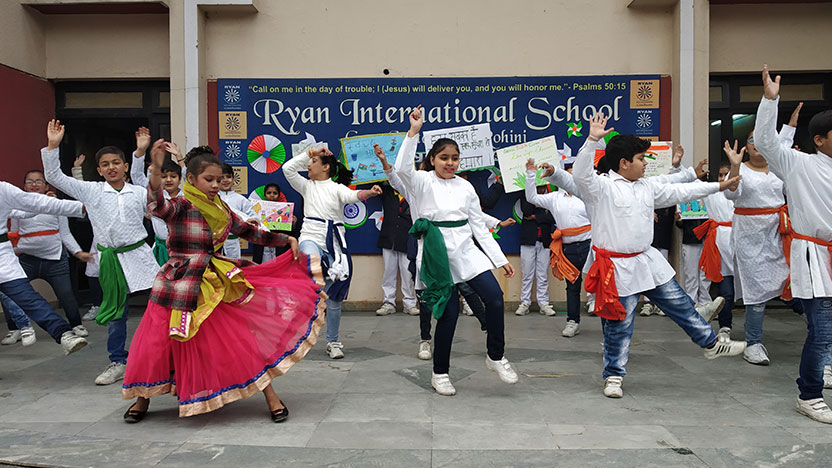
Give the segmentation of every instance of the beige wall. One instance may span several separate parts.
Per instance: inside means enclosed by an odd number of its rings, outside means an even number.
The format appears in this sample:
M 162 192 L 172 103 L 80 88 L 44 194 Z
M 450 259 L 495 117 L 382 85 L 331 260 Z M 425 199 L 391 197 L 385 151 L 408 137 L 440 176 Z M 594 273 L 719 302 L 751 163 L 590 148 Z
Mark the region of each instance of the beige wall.
M 344 1 L 308 0 L 300 2 L 280 1 L 259 1 L 257 15 L 211 15 L 206 23 L 207 49 L 205 69 L 207 78 L 257 77 L 272 78 L 295 77 L 382 77 L 382 69 L 389 68 L 392 76 L 490 76 L 655 73 L 670 74 L 672 61 L 671 16 L 666 12 L 627 9 L 624 1 L 604 0 L 605 8 L 598 8 L 598 0 L 571 1 L 527 0 L 520 2 L 497 0 L 476 0 L 460 1 L 426 0 L 418 3 L 383 0 Z
M 45 76 L 46 52 L 46 40 L 43 25 L 43 16 L 33 10 L 26 8 L 14 1 L 1 1 L 0 6 L 0 41 L 3 45 L 0 49 L 0 63 L 12 68 L 40 77 Z
M 715 73 L 759 72 L 766 61 L 773 70 L 814 71 L 832 71 L 832 56 L 827 49 L 832 42 L 832 3 L 821 4 L 777 5 L 712 5 L 710 17 L 710 72 Z
M 112 78 L 129 79 L 164 78 L 170 76 L 169 36 L 168 16 L 163 14 L 143 15 L 44 15 L 43 20 L 46 31 L 46 77 L 66 79 Z

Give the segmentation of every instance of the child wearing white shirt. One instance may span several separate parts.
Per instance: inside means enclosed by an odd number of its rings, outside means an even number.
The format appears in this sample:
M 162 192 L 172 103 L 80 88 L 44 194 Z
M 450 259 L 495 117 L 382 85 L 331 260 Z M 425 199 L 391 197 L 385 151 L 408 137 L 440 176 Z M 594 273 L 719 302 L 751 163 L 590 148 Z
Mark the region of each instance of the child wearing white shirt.
M 595 313 L 602 318 L 604 338 L 604 395 L 611 398 L 622 398 L 622 386 L 634 324 L 634 314 L 640 294 L 646 295 L 689 335 L 694 343 L 705 349 L 705 357 L 711 359 L 722 356 L 740 354 L 745 348 L 745 342 L 719 341 L 708 322 L 722 305 L 721 301 L 712 304 L 704 317 L 697 312 L 691 299 L 674 280 L 674 270 L 659 252 L 651 246 L 652 236 L 653 210 L 657 207 L 671 206 L 736 186 L 739 177 L 720 183 L 700 183 L 670 184 L 644 177 L 645 155 L 650 146 L 650 142 L 631 135 L 617 135 L 608 142 L 604 158 L 610 170 L 607 176 L 597 175 L 593 169 L 593 160 L 598 141 L 613 130 L 606 128 L 607 119 L 601 114 L 590 119 L 590 133 L 574 164 L 573 177 L 592 217 L 592 248 L 586 282 L 586 290 L 596 293 Z
M 151 288 L 159 267 L 145 241 L 147 233 L 143 223 L 147 202 L 146 188 L 124 182 L 129 166 L 123 152 L 115 147 L 104 147 L 96 153 L 97 169 L 106 182 L 85 182 L 66 175 L 60 169 L 59 145 L 64 135 L 64 127 L 57 120 L 51 120 L 47 127 L 48 144 L 41 152 L 46 180 L 58 189 L 84 203 L 92 226 L 99 253 L 99 277 L 103 292 L 103 300 L 95 322 L 99 324 L 108 324 L 108 349 L 110 364 L 95 380 L 96 385 L 109 385 L 123 378 L 127 358 L 126 343 L 126 326 L 128 307 L 127 297 L 129 293 Z
M 508 278 L 514 275 L 514 269 L 506 259 L 495 240 L 485 227 L 479 200 L 472 185 L 455 174 L 459 166 L 459 150 L 455 141 L 448 139 L 438 139 L 426 157 L 426 171 L 415 171 L 414 161 L 418 136 L 423 123 L 421 105 L 410 114 L 410 129 L 399 150 L 395 169 L 405 188 L 403 192 L 419 217 L 410 232 L 419 239 L 419 250 L 417 256 L 417 289 L 423 290 L 421 297 L 437 319 L 434 343 L 432 386 L 440 395 L 455 395 L 455 390 L 448 376 L 451 346 L 459 311 L 456 283 L 465 282 L 482 298 L 486 308 L 487 348 L 486 367 L 498 373 L 500 379 L 507 383 L 517 383 L 518 376 L 504 355 L 504 307 L 502 290 L 490 270 L 494 268 L 502 268 Z M 479 244 L 479 249 L 473 242 L 475 236 Z
M 774 174 L 785 182 L 789 203 L 790 220 L 789 233 L 792 240 L 790 247 L 789 263 L 792 295 L 801 301 L 808 323 L 808 333 L 802 352 L 797 383 L 800 392 L 797 401 L 797 411 L 817 421 L 832 425 L 832 412 L 823 400 L 824 376 L 824 365 L 828 363 L 832 342 L 832 111 L 821 112 L 813 117 L 809 124 L 809 133 L 817 150 L 813 155 L 785 147 L 777 137 L 776 128 L 780 83 L 780 75 L 772 81 L 766 65 L 763 70 L 764 96 L 760 103 L 755 124 L 756 146 Z

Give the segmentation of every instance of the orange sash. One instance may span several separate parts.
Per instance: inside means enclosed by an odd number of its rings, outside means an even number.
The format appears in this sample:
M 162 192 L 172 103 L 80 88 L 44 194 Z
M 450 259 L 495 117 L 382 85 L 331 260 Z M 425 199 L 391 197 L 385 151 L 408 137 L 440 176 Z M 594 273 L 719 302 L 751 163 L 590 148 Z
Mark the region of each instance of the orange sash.
M 638 252 L 626 254 L 609 251 L 592 246 L 596 254 L 586 278 L 585 288 L 587 292 L 596 293 L 594 314 L 609 320 L 624 320 L 626 316 L 626 311 L 620 301 L 615 280 L 614 264 L 610 258 L 630 258 L 644 253 Z
M 818 238 L 813 237 L 800 234 L 792 230 L 790 235 L 794 238 L 803 240 L 817 244 L 823 246 L 825 246 L 830 254 L 830 258 L 832 255 L 832 241 L 825 241 Z M 832 257 L 830 263 L 832 265 Z
M 721 273 L 721 254 L 717 246 L 716 239 L 717 227 L 722 226 L 732 227 L 732 222 L 718 222 L 712 219 L 708 219 L 707 221 L 693 229 L 693 232 L 699 240 L 705 237 L 703 248 L 700 258 L 699 265 L 699 269 L 704 272 L 707 279 L 713 282 L 720 282 L 724 279 Z
M 39 231 L 28 233 L 23 234 L 19 234 L 19 232 L 12 232 L 8 233 L 10 239 L 14 247 L 17 247 L 20 238 L 29 237 L 38 237 L 59 234 L 59 230 L 47 230 L 43 231 Z
M 790 249 L 794 231 L 792 230 L 788 214 L 788 205 L 784 205 L 774 208 L 734 208 L 734 214 L 745 215 L 760 215 L 773 214 L 777 213 L 779 216 L 779 224 L 778 231 L 781 237 L 784 255 L 787 263 L 790 267 Z M 790 288 L 790 277 L 787 277 L 786 284 L 781 298 L 784 300 L 791 300 L 792 296 Z
M 551 234 L 552 240 L 549 247 L 550 251 L 550 265 L 553 274 L 557 279 L 562 280 L 566 278 L 569 282 L 574 283 L 580 275 L 580 271 L 574 266 L 564 254 L 562 249 L 564 236 L 574 236 L 591 231 L 591 225 L 587 225 L 570 228 L 557 229 Z

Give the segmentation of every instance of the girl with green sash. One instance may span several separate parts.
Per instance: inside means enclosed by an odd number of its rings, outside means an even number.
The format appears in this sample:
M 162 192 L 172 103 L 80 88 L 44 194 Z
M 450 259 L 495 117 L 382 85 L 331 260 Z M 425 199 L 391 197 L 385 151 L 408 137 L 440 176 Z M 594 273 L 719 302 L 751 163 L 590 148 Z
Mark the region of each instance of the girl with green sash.
M 465 282 L 481 297 L 486 309 L 487 345 L 486 368 L 498 373 L 501 380 L 507 383 L 517 383 L 518 376 L 504 355 L 504 303 L 500 286 L 490 269 L 503 268 L 506 277 L 512 277 L 515 271 L 486 227 L 476 192 L 470 183 L 456 175 L 459 165 L 459 148 L 455 141 L 445 138 L 436 141 L 426 157 L 425 170 L 416 170 L 414 166 L 416 147 L 423 120 L 420 105 L 410 115 L 410 129 L 399 150 L 394 169 L 409 193 L 409 202 L 416 219 L 410 233 L 419 240 L 417 259 L 417 290 L 422 290 L 421 299 L 437 319 L 434 342 L 432 386 L 440 395 L 454 395 L 456 391 L 449 378 L 450 352 L 459 310 L 457 284 Z M 475 237 L 479 247 L 474 242 Z

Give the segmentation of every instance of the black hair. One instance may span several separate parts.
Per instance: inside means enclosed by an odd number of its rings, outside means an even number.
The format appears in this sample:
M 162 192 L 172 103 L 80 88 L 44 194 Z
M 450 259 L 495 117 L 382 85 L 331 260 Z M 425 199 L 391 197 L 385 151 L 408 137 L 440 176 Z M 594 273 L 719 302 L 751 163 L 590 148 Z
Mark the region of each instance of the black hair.
M 440 152 L 447 146 L 451 145 L 455 147 L 458 153 L 459 151 L 459 147 L 456 141 L 452 139 L 448 138 L 441 138 L 436 140 L 431 148 L 426 155 L 423 162 L 424 170 L 429 171 L 436 170 L 432 162 L 431 163 L 431 158 Z
M 568 169 L 572 168 L 574 163 L 565 163 L 563 167 L 564 170 L 568 170 Z
M 282 194 L 282 192 L 278 184 L 274 183 L 269 183 L 264 186 L 264 195 L 269 188 L 274 187 L 278 192 L 278 194 Z
M 45 175 L 43 171 L 44 170 L 38 169 L 30 169 L 32 170 L 28 170 L 24 175 L 24 183 L 30 173 L 38 173 L 44 176 L 44 181 L 45 179 Z
M 632 162 L 636 154 L 645 152 L 649 149 L 651 145 L 650 141 L 631 135 L 620 134 L 615 136 L 610 139 L 606 146 L 605 155 L 602 160 L 606 160 L 605 165 L 608 170 L 610 169 L 616 172 L 620 169 L 620 161 L 623 159 Z M 599 161 L 599 168 L 601 164 Z
M 114 154 L 120 157 L 121 161 L 126 163 L 127 161 L 124 152 L 120 148 L 113 146 L 105 146 L 98 150 L 95 155 L 96 165 L 98 165 L 102 156 L 106 154 Z
M 212 165 L 216 165 L 221 167 L 221 163 L 210 146 L 199 146 L 191 149 L 185 156 L 185 163 L 187 168 L 187 172 L 194 175 L 196 177 L 203 172 L 206 166 Z
M 221 163 L 222 173 L 224 175 L 234 175 L 234 172 L 233 167 L 226 163 Z
M 353 176 L 353 171 L 351 171 L 333 155 L 319 156 L 322 165 L 329 165 L 328 176 L 334 180 L 337 183 L 347 186 L 351 185 Z
M 177 176 L 181 178 L 181 169 L 172 159 L 166 158 L 162 164 L 161 171 L 163 173 L 172 172 L 176 174 Z
M 814 115 L 810 121 L 808 128 L 811 140 L 814 145 L 814 136 L 820 136 L 826 138 L 829 132 L 832 131 L 832 110 L 827 110 Z

